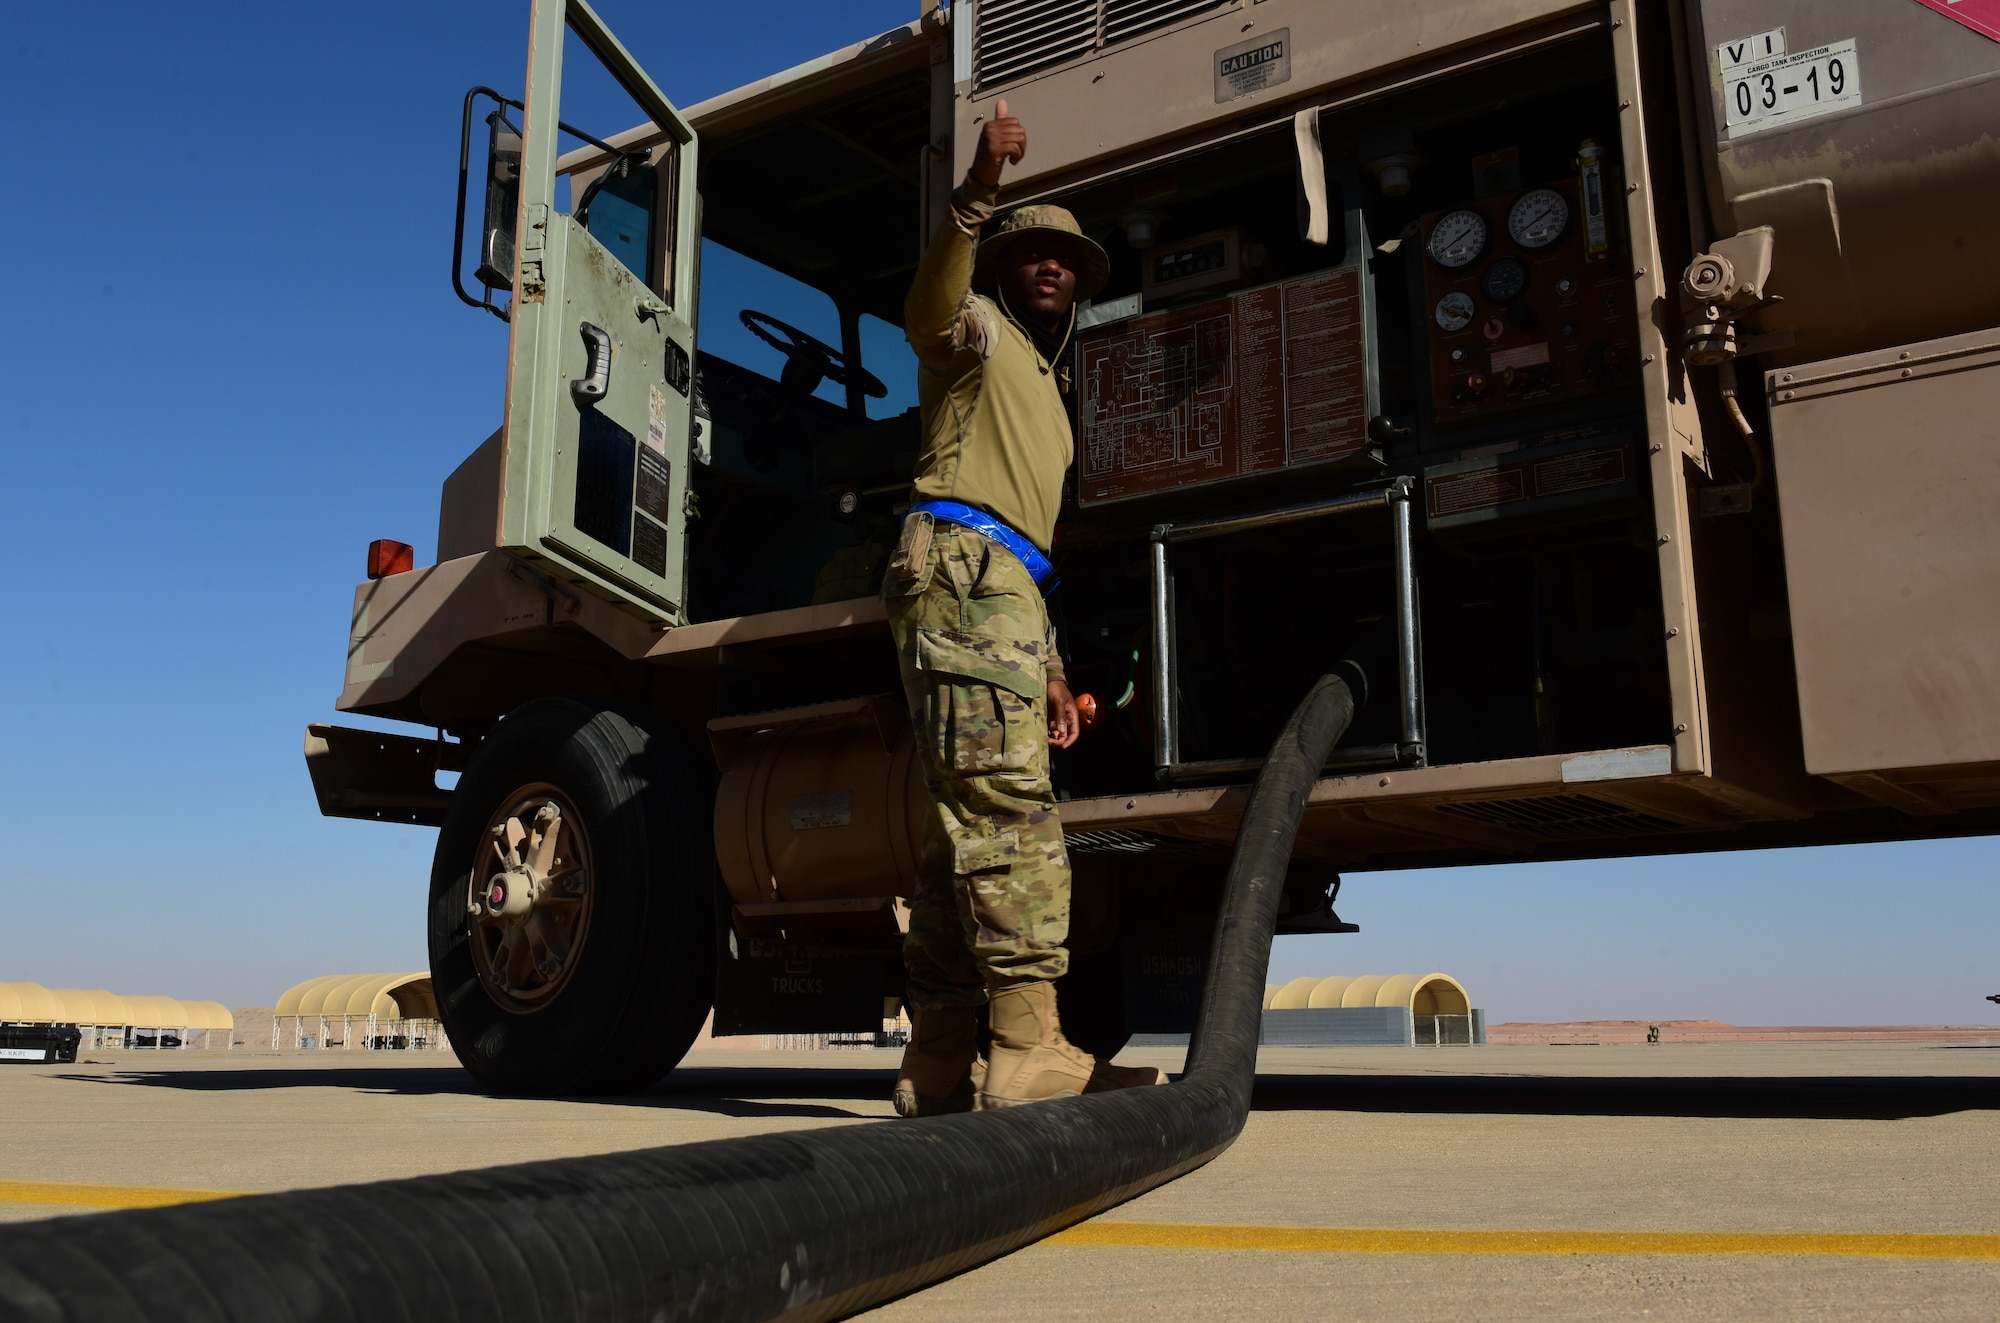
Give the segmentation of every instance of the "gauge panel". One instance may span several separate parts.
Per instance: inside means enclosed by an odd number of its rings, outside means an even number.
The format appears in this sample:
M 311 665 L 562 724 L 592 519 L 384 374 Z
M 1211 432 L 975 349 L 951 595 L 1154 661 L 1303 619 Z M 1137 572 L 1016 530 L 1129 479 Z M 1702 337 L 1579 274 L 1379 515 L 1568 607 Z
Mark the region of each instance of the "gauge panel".
M 1447 425 L 1631 386 L 1638 380 L 1637 319 L 1628 255 L 1616 248 L 1602 260 L 1587 260 L 1582 227 L 1569 223 L 1577 213 L 1577 182 L 1563 179 L 1431 214 L 1420 221 L 1426 254 L 1419 264 L 1430 362 L 1432 421 Z

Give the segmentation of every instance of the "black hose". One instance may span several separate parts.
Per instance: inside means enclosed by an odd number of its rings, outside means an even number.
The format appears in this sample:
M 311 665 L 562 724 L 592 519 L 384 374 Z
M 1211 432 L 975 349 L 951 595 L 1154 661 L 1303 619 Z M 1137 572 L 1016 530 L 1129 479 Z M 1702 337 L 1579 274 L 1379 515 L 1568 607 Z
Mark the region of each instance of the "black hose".
M 0 1318 L 31 1320 L 352 1320 L 358 1323 L 509 1320 L 830 1319 L 861 1310 L 1019 1248 L 1200 1166 L 1234 1142 L 1249 1109 L 1268 960 L 1280 894 L 1306 795 L 1353 711 L 1346 682 L 1327 676 L 1290 717 L 1249 797 L 1226 880 L 1202 1008 L 1183 1077 L 1170 1084 L 991 1112 L 735 1139 L 402 1180 L 14 1225 L 0 1232 Z

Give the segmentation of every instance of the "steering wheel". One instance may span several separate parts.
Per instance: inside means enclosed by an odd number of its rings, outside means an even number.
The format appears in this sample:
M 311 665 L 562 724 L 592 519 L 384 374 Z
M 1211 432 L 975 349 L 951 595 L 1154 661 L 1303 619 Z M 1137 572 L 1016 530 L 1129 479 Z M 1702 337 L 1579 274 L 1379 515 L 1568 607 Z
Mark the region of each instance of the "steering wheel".
M 823 378 L 840 385 L 857 384 L 865 396 L 877 399 L 887 397 L 888 387 L 860 365 L 850 363 L 843 353 L 813 336 L 767 314 L 745 308 L 738 314 L 741 323 L 760 339 L 786 356 L 788 360 L 780 382 L 809 395 Z

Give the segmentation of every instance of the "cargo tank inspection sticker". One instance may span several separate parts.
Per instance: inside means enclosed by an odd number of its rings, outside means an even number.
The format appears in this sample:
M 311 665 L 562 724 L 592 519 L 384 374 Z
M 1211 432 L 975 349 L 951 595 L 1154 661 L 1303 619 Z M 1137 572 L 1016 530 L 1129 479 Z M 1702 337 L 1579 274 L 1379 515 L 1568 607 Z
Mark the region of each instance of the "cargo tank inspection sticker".
M 1731 135 L 1764 130 L 1862 103 L 1862 85 L 1855 40 L 1851 40 L 1760 60 L 1723 72 L 1725 125 Z

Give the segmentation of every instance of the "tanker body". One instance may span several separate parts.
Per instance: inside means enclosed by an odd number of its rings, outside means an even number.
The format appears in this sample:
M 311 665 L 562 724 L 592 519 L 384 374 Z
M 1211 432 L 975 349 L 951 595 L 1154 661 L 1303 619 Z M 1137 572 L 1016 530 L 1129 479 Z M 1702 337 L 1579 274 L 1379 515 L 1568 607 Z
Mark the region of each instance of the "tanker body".
M 310 726 L 306 757 L 324 813 L 439 827 L 428 923 L 437 1002 L 458 1053 L 491 1088 L 541 1091 L 641 1089 L 677 1062 L 712 1012 L 714 1033 L 876 1032 L 902 992 L 899 949 L 926 803 L 877 587 L 919 441 L 915 411 L 874 419 L 867 404 L 917 371 L 905 350 L 863 357 L 865 318 L 897 326 L 915 262 L 1000 97 L 1036 134 L 1001 203 L 1061 202 L 1111 254 L 1111 282 L 1078 317 L 1076 455 L 1057 538 L 1057 617 L 1072 688 L 1093 696 L 1097 720 L 1054 764 L 1077 882 L 1063 1022 L 1092 1051 L 1192 1023 L 1223 864 L 1258 756 L 1311 680 L 1340 662 L 1367 699 L 1308 802 L 1279 931 L 1332 931 L 1339 872 L 1991 833 L 2000 820 L 2000 276 L 1982 220 L 2000 213 L 2000 35 L 1929 0 L 1477 0 L 1329 5 L 1320 0 L 970 0 L 680 113 L 581 0 L 537 0 L 524 98 L 491 95 L 463 261 L 508 332 L 506 421 L 444 483 L 434 565 L 380 543 L 355 597 L 341 711 L 413 723 L 430 736 Z M 776 380 L 695 347 L 701 241 L 824 293 L 839 331 L 819 337 L 748 308 L 742 322 L 786 355 Z M 557 125 L 564 24 L 632 93 L 649 122 L 560 154 Z

